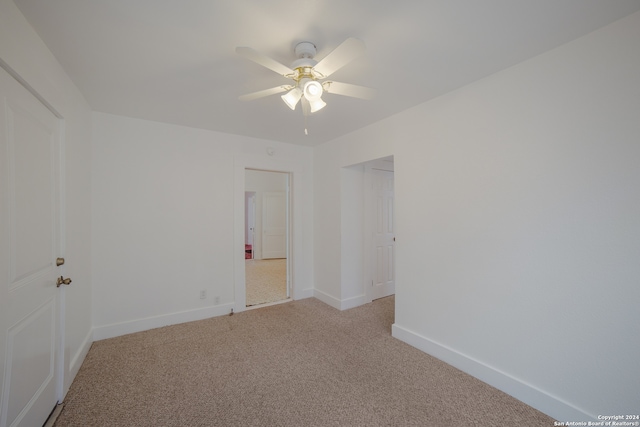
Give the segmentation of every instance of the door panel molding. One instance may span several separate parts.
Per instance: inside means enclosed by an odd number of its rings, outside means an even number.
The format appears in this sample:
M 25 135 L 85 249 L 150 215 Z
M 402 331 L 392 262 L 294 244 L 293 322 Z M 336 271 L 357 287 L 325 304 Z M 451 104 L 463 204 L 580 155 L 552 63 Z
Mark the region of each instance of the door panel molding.
M 8 329 L 5 370 L 7 377 L 5 381 L 2 405 L 3 412 L 7 412 L 7 425 L 17 425 L 26 417 L 36 401 L 45 392 L 53 392 L 55 384 L 54 380 L 55 370 L 55 336 L 56 305 L 55 298 L 51 298 Z M 34 370 L 31 366 L 21 362 L 20 355 L 26 352 L 33 354 L 44 363 L 38 364 L 38 369 Z M 27 376 L 32 379 L 28 382 L 22 381 Z M 16 414 L 16 408 L 23 408 L 20 412 Z M 41 415 L 48 416 L 48 411 Z

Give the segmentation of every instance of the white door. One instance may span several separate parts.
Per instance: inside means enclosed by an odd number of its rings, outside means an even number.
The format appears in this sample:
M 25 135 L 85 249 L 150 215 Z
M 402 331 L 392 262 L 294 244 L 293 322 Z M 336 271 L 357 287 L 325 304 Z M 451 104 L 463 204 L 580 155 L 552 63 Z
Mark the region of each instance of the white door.
M 255 218 L 255 200 L 256 192 L 245 192 L 245 242 L 250 245 L 254 246 Z
M 262 259 L 277 258 L 286 258 L 287 254 L 287 246 L 286 242 L 287 238 L 287 213 L 286 192 L 264 192 L 262 203 L 263 216 L 262 221 Z
M 60 180 L 60 136 L 58 120 L 48 109 L 0 67 L 0 387 L 0 427 L 17 426 L 42 426 L 57 403 L 56 392 L 60 371 L 56 367 L 59 331 L 59 295 L 56 285 L 57 268 L 55 260 L 62 252 L 60 235 L 61 207 L 59 196 Z
M 394 215 L 394 173 L 390 171 L 372 169 L 372 174 L 375 205 L 375 215 L 373 243 L 373 279 L 372 300 L 395 294 L 395 238 Z

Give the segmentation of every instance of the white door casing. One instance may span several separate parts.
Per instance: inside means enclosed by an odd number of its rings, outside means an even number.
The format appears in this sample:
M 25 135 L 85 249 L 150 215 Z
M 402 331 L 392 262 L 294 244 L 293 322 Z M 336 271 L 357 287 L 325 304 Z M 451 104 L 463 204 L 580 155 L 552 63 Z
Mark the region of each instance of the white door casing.
M 394 208 L 394 171 L 371 169 L 372 174 L 374 201 L 375 199 L 374 213 L 373 250 L 372 259 L 372 300 L 395 294 L 395 231 Z
M 58 119 L 39 101 L 4 70 L 0 68 L 0 299 L 0 402 L 0 427 L 42 425 L 57 402 L 56 393 L 61 380 L 61 371 L 57 367 L 60 308 L 59 293 L 56 286 L 57 267 L 55 261 L 63 252 L 61 236 L 62 206 L 60 199 L 60 124 Z
M 285 192 L 264 192 L 262 196 L 262 259 L 287 258 L 287 205 Z

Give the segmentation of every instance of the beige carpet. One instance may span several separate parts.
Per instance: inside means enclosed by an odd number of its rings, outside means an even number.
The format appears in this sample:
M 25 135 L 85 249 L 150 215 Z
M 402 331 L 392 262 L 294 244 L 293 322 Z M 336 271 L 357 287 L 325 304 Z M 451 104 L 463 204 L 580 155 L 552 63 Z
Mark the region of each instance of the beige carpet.
M 283 300 L 287 298 L 286 281 L 286 259 L 270 259 L 266 260 L 245 260 L 246 302 L 246 306 L 251 306 Z
M 94 343 L 65 400 L 65 406 L 55 426 L 72 426 L 368 426 L 553 426 L 552 419 L 517 400 L 390 336 L 394 315 L 394 298 L 388 297 L 351 310 L 340 312 L 312 298 L 200 321 L 157 329 Z

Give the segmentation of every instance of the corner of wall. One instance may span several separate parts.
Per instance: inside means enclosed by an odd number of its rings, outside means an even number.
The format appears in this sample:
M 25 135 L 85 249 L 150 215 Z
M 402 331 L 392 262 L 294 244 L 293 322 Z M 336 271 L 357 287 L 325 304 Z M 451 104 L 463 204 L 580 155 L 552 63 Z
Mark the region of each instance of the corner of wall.
M 328 305 L 341 311 L 346 310 L 357 307 L 366 303 L 366 299 L 365 295 L 359 295 L 354 297 L 343 299 L 339 299 L 317 289 L 313 289 L 313 296 Z

